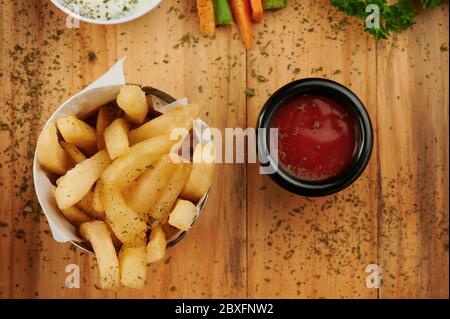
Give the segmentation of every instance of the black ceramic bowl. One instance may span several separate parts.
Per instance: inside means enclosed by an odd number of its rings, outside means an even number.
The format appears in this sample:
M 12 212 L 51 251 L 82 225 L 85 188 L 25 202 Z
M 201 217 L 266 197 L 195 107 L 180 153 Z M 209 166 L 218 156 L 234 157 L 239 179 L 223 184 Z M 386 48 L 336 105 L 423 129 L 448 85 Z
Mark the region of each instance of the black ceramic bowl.
M 371 155 L 373 143 L 373 136 L 372 125 L 368 114 L 364 106 L 357 96 L 347 88 L 336 82 L 325 79 L 315 78 L 308 78 L 292 82 L 284 86 L 274 93 L 265 103 L 259 115 L 257 129 L 264 128 L 267 130 L 257 130 L 257 144 L 259 161 L 262 166 L 270 166 L 271 171 L 276 172 L 269 175 L 275 182 L 290 192 L 300 195 L 316 197 L 317 196 L 323 196 L 335 193 L 345 188 L 354 182 L 361 174 L 367 165 Z M 277 166 L 277 161 L 272 158 L 270 153 L 269 136 L 269 130 L 272 117 L 276 110 L 280 107 L 288 100 L 303 95 L 315 95 L 325 97 L 334 100 L 344 107 L 352 116 L 355 124 L 356 142 L 356 146 L 352 162 L 346 170 L 337 176 L 327 179 L 319 181 L 310 181 L 302 180 L 290 174 Z

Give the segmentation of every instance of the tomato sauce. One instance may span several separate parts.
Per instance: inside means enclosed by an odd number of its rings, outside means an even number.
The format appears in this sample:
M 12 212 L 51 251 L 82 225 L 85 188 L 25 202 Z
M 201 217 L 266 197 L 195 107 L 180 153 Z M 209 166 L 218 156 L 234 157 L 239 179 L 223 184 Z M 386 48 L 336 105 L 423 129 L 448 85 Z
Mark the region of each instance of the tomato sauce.
M 302 180 L 309 181 L 320 181 L 340 175 L 352 164 L 356 145 L 355 125 L 354 120 L 344 107 L 335 101 L 325 97 L 314 95 L 303 95 L 289 100 L 276 111 L 272 117 L 270 126 L 278 129 L 278 161 L 280 166 L 290 174 Z

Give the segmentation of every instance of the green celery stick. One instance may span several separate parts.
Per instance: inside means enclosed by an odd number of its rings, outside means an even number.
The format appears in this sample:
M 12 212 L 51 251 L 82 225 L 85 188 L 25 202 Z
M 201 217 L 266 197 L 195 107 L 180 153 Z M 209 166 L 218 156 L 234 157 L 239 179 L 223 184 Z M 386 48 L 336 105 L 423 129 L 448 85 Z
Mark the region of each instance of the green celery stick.
M 228 0 L 214 0 L 214 7 L 216 22 L 217 25 L 228 25 L 233 23 L 233 19 Z
M 270 10 L 273 9 L 280 9 L 286 7 L 287 3 L 287 0 L 263 0 L 263 8 L 266 9 Z

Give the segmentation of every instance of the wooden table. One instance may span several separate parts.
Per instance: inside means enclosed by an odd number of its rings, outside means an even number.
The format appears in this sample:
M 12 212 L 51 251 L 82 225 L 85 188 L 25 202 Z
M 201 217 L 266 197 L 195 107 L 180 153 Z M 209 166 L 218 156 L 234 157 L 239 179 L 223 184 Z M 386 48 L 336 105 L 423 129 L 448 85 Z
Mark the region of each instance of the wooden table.
M 375 41 L 363 31 L 359 21 L 348 19 L 330 7 L 328 1 L 290 1 L 287 9 L 266 14 L 263 24 L 256 26 L 256 49 L 244 52 L 235 26 L 220 28 L 212 41 L 200 36 L 194 1 L 165 0 L 157 9 L 139 20 L 122 25 L 104 27 L 82 23 L 79 29 L 66 28 L 66 17 L 48 1 L 2 1 L 0 15 L 0 222 L 0 298 L 34 297 L 45 298 L 218 297 L 359 298 L 432 297 L 447 298 L 449 294 L 448 273 L 448 104 L 448 5 L 420 14 L 413 28 L 386 41 Z M 125 68 L 128 81 L 150 85 L 193 101 L 204 101 L 209 108 L 202 117 L 214 127 L 254 127 L 260 107 L 272 92 L 289 81 L 310 76 L 330 78 L 350 87 L 362 100 L 368 108 L 376 133 L 375 146 L 370 164 L 357 183 L 337 195 L 316 199 L 294 196 L 277 186 L 266 176 L 259 175 L 257 164 L 224 164 L 219 166 L 206 211 L 186 238 L 172 249 L 164 261 L 150 266 L 146 288 L 141 291 L 122 289 L 115 293 L 94 288 L 97 272 L 95 259 L 66 244 L 58 244 L 52 238 L 45 218 L 34 196 L 31 168 L 36 138 L 46 120 L 59 104 L 98 77 L 123 56 L 127 56 Z M 65 289 L 66 266 L 73 263 L 81 268 L 81 289 Z M 381 265 L 382 284 L 380 289 L 366 287 L 366 267 L 370 264 Z M 243 92 L 253 88 L 256 96 L 248 97 Z

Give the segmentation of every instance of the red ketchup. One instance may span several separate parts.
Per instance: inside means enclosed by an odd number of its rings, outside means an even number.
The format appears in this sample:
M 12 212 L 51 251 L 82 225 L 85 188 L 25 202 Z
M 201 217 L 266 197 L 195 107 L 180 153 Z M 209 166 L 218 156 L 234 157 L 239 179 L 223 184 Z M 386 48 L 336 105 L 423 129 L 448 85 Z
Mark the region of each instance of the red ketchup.
M 276 111 L 271 120 L 271 128 L 278 128 L 278 161 L 280 166 L 290 174 L 302 180 L 309 181 L 320 181 L 340 175 L 351 165 L 356 146 L 355 127 L 354 120 L 344 107 L 335 101 L 325 97 L 313 95 L 303 95 L 287 101 Z

